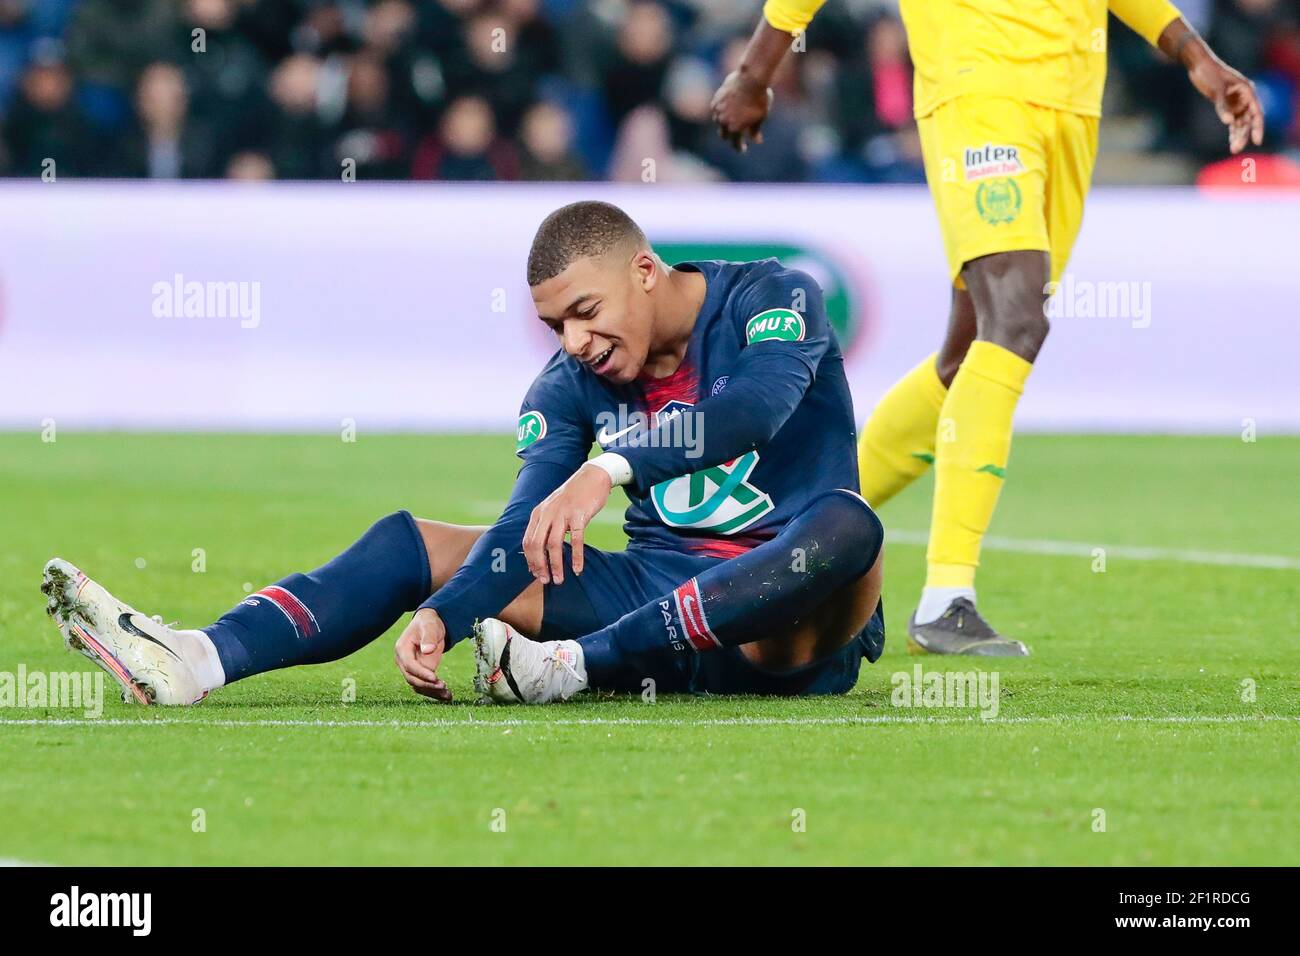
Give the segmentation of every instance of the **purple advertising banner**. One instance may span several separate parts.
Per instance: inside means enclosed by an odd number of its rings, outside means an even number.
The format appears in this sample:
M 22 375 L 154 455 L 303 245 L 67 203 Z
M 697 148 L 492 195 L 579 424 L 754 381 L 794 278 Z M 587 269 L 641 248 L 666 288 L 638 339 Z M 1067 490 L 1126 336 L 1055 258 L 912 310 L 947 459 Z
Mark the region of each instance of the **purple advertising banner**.
M 485 185 L 13 183 L 0 187 L 0 428 L 36 430 L 48 419 L 65 428 L 265 429 L 334 430 L 350 419 L 360 429 L 511 430 L 526 387 L 557 344 L 532 311 L 523 267 L 534 228 L 554 207 L 579 198 L 602 198 L 627 208 L 668 260 L 704 255 L 732 258 L 774 254 L 811 272 L 825 288 L 861 419 L 892 381 L 940 344 L 951 295 L 935 217 L 926 191 L 911 187 L 572 186 Z M 1295 373 L 1300 331 L 1300 196 L 1279 194 L 1224 198 L 1172 190 L 1096 190 L 1069 268 L 1048 307 L 1053 328 L 1019 409 L 1019 427 L 1041 431 L 1163 431 L 1233 433 L 1249 421 L 1265 432 L 1300 432 L 1300 392 Z

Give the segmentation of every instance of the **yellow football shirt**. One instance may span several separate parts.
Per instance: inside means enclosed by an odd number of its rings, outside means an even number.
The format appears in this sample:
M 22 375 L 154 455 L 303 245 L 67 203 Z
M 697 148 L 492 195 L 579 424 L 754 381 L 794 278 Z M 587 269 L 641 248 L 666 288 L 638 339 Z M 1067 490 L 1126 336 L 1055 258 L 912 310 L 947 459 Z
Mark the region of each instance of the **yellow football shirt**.
M 1090 116 L 1099 116 L 1106 68 L 1107 9 L 1154 46 L 1165 27 L 1181 13 L 1167 0 L 1043 0 L 899 0 L 915 70 L 914 111 L 919 119 L 943 103 L 966 92 L 1009 96 L 1038 105 Z M 766 0 L 763 15 L 774 28 L 793 33 L 804 29 L 826 0 Z

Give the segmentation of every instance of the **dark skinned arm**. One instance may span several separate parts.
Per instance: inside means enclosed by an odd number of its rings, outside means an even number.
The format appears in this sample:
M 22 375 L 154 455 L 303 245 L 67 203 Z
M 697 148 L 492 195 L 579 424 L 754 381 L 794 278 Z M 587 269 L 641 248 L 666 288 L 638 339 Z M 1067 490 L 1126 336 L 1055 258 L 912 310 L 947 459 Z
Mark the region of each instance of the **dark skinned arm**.
M 761 16 L 738 68 L 727 76 L 712 99 L 712 117 L 723 139 L 740 152 L 747 150 L 747 140 L 762 143 L 761 127 L 769 112 L 774 94 L 770 87 L 771 80 L 791 45 L 791 35 L 772 26 Z
M 1250 142 L 1257 146 L 1262 145 L 1264 130 L 1263 111 L 1253 83 L 1239 72 L 1222 61 L 1184 18 L 1178 17 L 1166 26 L 1158 38 L 1158 47 L 1167 56 L 1184 67 L 1197 91 L 1214 105 L 1217 114 L 1228 129 L 1229 147 L 1232 154 L 1240 153 Z

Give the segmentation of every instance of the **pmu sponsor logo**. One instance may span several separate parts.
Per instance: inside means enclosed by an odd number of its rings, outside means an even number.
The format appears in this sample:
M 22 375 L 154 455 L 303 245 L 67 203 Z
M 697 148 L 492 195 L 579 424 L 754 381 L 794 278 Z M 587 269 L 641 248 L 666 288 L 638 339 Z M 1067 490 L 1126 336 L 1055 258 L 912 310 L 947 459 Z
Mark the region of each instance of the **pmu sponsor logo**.
M 746 340 L 749 345 L 765 341 L 784 341 L 788 342 L 803 341 L 806 331 L 804 319 L 794 310 L 782 308 L 773 308 L 755 315 L 746 324 Z
M 1019 157 L 1018 146 L 987 144 L 976 148 L 965 147 L 963 158 L 966 181 L 973 181 L 990 177 L 1015 175 L 1024 171 L 1025 167 Z
M 517 428 L 517 440 L 516 453 L 520 453 L 546 436 L 547 430 L 547 423 L 543 414 L 535 409 L 526 412 L 520 416 Z
M 51 898 L 50 924 L 54 927 L 130 927 L 134 936 L 148 936 L 151 931 L 151 915 L 152 901 L 150 893 L 82 893 L 77 885 L 73 885 L 68 893 L 56 893 Z

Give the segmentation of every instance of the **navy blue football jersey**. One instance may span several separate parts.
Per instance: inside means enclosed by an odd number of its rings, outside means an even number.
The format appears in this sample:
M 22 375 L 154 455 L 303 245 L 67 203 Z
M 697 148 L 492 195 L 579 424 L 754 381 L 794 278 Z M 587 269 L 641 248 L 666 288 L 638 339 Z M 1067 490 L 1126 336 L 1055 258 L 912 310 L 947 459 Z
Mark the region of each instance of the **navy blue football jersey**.
M 626 456 L 634 469 L 624 527 L 631 548 L 662 548 L 729 558 L 773 537 L 818 494 L 837 488 L 858 489 L 854 414 L 840 350 L 826 316 L 822 292 L 811 276 L 770 259 L 744 263 L 702 261 L 679 264 L 676 268 L 700 272 L 708 287 L 681 366 L 664 379 L 643 376 L 623 387 L 607 382 L 560 349 L 532 384 L 523 402 L 518 427 L 518 454 L 525 462 L 546 461 L 575 471 L 588 457 L 594 442 Z M 746 437 L 740 445 L 733 438 L 739 428 Z

